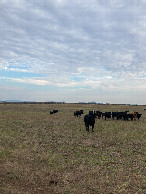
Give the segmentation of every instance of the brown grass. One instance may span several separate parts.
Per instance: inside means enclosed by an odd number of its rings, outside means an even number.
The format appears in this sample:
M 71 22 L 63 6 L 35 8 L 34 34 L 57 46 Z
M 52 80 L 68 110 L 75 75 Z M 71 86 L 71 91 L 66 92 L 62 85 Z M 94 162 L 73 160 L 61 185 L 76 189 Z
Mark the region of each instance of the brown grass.
M 56 105 L 42 104 L 6 104 L 8 105 L 1 104 L 0 109 L 0 193 L 23 194 L 36 194 L 43 193 L 64 194 L 76 193 L 74 194 L 115 193 L 122 193 L 135 194 L 146 193 L 146 111 L 144 111 L 144 106 L 105 105 L 79 104 L 60 104 Z M 130 112 L 137 111 L 143 114 L 139 121 L 131 121 L 113 120 L 96 119 L 95 132 L 86 132 L 83 120 L 83 114 L 80 119 L 73 116 L 73 111 L 83 109 L 86 114 L 89 110 L 112 111 L 122 111 L 129 110 Z M 50 115 L 49 110 L 58 109 L 58 113 Z

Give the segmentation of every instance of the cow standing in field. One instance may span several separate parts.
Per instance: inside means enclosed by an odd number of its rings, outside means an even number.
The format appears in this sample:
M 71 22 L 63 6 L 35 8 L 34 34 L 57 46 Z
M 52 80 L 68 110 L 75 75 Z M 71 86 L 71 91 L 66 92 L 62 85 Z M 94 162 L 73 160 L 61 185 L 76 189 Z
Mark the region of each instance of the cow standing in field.
M 57 110 L 50 111 L 50 114 L 54 114 L 58 112 L 58 110 Z
M 137 115 L 138 121 L 139 119 L 142 115 L 143 114 L 137 113 Z
M 83 110 L 80 110 L 81 114 L 84 114 Z
M 98 118 L 99 120 L 101 118 L 102 114 L 102 112 L 98 111 L 96 111 L 95 114 Z
M 129 113 L 128 115 L 127 113 L 127 118 L 126 118 L 128 122 L 129 118 L 130 118 L 132 122 L 133 119 L 133 114 Z
M 89 111 L 89 115 L 95 115 L 95 111 L 93 110 L 94 111 Z
M 121 119 L 126 120 L 127 120 L 127 111 L 123 112 L 118 112 L 116 116 L 117 120 Z
M 57 110 L 53 110 L 53 113 L 57 113 L 59 111 Z
M 81 116 L 82 112 L 81 114 L 81 111 L 78 111 L 74 112 L 74 114 L 75 117 Z
M 117 119 L 117 116 L 119 112 L 118 111 L 116 112 L 112 112 L 112 118 L 114 121 L 115 116 Z
M 77 117 L 82 115 L 83 113 L 84 115 L 83 110 L 78 111 L 74 112 L 74 116 Z
M 111 118 L 111 112 L 104 112 L 106 113 L 102 113 L 102 119 L 105 115 L 105 121 L 107 118 Z
M 94 132 L 94 129 L 95 119 L 94 115 L 88 115 L 90 114 L 84 116 L 84 120 L 87 132 L 88 130 L 89 132 L 89 126 L 92 126 L 92 132 Z
M 122 113 L 122 117 L 124 121 L 127 120 L 127 111 L 126 111 Z

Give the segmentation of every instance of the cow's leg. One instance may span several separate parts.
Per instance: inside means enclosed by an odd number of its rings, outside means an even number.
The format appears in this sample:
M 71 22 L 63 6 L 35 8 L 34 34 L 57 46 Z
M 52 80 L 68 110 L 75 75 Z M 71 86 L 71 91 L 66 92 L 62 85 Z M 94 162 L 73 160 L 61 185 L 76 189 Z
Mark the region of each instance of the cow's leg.
M 86 131 L 89 131 L 89 125 L 87 124 L 85 124 L 86 128 Z
M 94 125 L 92 125 L 92 132 L 94 132 Z
M 86 129 L 87 129 L 88 132 L 89 130 L 89 126 L 88 124 Z

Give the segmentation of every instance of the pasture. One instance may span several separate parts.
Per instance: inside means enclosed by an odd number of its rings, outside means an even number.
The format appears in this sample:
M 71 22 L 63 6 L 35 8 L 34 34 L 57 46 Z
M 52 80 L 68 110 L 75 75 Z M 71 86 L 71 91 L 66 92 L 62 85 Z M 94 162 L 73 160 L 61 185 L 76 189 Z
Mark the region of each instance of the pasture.
M 121 193 L 136 194 L 146 193 L 146 111 L 144 111 L 144 106 L 108 105 L 84 104 L 0 104 L 0 193 L 9 194 L 7 193 L 16 194 L 68 194 L 72 193 L 79 194 L 106 194 Z M 133 121 L 114 120 L 110 119 L 105 120 L 96 118 L 94 132 L 90 128 L 89 132 L 86 131 L 83 119 L 86 114 L 92 109 L 102 111 L 123 111 L 128 110 L 132 112 L 136 111 L 143 114 L 139 120 Z M 74 117 L 74 111 L 83 109 L 85 114 L 80 117 Z M 50 112 L 54 109 L 59 109 L 58 113 L 50 115 Z

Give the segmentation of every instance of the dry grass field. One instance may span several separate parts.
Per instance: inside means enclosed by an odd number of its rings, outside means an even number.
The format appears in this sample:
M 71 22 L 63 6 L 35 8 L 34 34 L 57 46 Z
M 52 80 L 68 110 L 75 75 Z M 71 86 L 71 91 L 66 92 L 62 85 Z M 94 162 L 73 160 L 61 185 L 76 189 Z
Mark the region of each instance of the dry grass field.
M 78 194 L 111 194 L 115 193 L 136 194 L 146 193 L 146 111 L 144 106 L 108 105 L 82 104 L 0 104 L 0 194 L 69 194 L 73 193 Z M 73 112 L 83 108 L 85 115 L 89 110 L 110 111 L 123 111 L 128 110 L 132 112 L 136 111 L 143 114 L 139 121 L 107 120 L 96 118 L 95 128 L 95 132 L 87 132 L 84 125 L 83 114 L 80 118 L 74 117 Z M 58 109 L 58 113 L 50 115 L 49 110 Z

